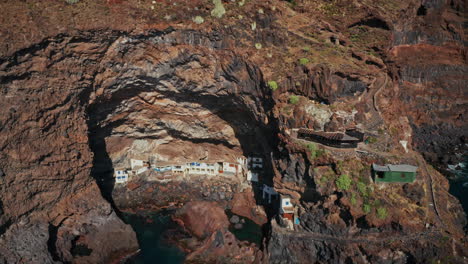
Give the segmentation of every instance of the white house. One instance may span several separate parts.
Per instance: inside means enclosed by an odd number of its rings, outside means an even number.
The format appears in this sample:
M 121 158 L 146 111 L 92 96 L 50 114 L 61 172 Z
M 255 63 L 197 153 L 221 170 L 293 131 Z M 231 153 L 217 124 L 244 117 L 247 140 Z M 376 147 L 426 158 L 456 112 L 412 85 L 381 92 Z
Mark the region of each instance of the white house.
M 255 168 L 262 169 L 263 168 L 263 164 L 255 163 L 253 163 L 252 166 L 253 169 L 257 169 Z
M 258 172 L 254 172 L 248 171 L 247 174 L 247 180 L 253 182 L 258 182 L 258 178 L 259 174 Z
M 272 197 L 273 197 L 279 194 L 273 189 L 275 188 L 268 186 L 264 184 L 263 185 L 262 192 L 263 190 L 262 196 L 264 200 L 268 197 L 268 203 L 271 203 Z
M 249 159 L 253 162 L 251 163 L 258 163 L 262 164 L 263 163 L 263 159 L 258 157 L 252 157 Z
M 184 165 L 176 165 L 172 167 L 172 171 L 175 173 L 184 173 L 186 166 Z
M 122 183 L 127 182 L 129 177 L 128 173 L 124 170 L 122 170 L 118 169 L 120 170 L 115 170 L 114 175 L 116 183 Z
M 281 196 L 280 199 L 281 199 L 281 203 L 280 212 L 283 216 L 285 218 L 290 218 L 285 215 L 295 214 L 294 213 L 294 207 L 292 203 L 291 202 L 290 198 L 288 197 Z
M 216 168 L 215 164 L 210 163 L 206 163 L 190 162 L 192 163 L 187 163 L 185 166 L 185 173 L 187 174 L 206 175 L 216 175 Z
M 246 158 L 242 156 L 243 157 L 239 157 L 236 159 L 238 164 L 245 166 L 247 165 L 247 160 Z
M 173 170 L 173 166 L 163 165 L 161 166 L 156 166 L 154 167 L 154 171 L 159 172 L 168 172 Z
M 263 167 L 263 158 L 257 157 L 249 157 L 248 160 L 249 168 L 256 169 L 262 169 Z
M 231 174 L 236 174 L 237 172 L 237 165 L 233 163 L 223 162 L 222 163 L 222 169 L 218 171 L 220 172 L 218 173 Z

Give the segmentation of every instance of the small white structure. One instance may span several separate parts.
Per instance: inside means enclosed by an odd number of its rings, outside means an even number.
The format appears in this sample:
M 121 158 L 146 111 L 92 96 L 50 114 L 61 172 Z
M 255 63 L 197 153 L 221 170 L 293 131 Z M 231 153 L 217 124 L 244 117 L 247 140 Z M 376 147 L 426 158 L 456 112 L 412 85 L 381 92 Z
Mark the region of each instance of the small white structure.
M 172 167 L 173 174 L 174 173 L 184 173 L 186 166 L 184 165 L 176 165 Z
M 236 164 L 233 163 L 223 162 L 222 163 L 221 169 L 217 170 L 220 172 L 218 173 L 227 174 L 236 174 L 237 172 L 237 168 Z
M 263 159 L 258 157 L 252 157 L 250 158 L 253 164 L 254 163 L 258 163 L 262 164 L 263 163 Z
M 253 182 L 258 182 L 258 178 L 259 174 L 258 172 L 254 172 L 248 171 L 247 174 L 247 180 Z
M 129 177 L 128 173 L 124 170 L 118 169 L 119 170 L 115 170 L 114 175 L 116 183 L 122 183 L 127 182 Z
M 249 168 L 256 169 L 263 169 L 263 158 L 257 157 L 250 157 L 248 158 Z
M 408 152 L 408 147 L 407 149 L 408 144 L 408 141 L 404 140 L 400 140 L 399 143 L 401 144 L 404 149 L 407 154 Z
M 173 170 L 173 166 L 167 165 L 159 165 L 158 167 L 158 165 L 154 167 L 154 171 L 159 172 L 169 172 Z
M 263 190 L 262 196 L 264 200 L 268 197 L 268 203 L 271 203 L 272 197 L 278 195 L 278 194 L 274 189 L 273 187 L 268 186 L 264 184 L 263 185 L 262 192 Z
M 291 198 L 282 196 L 280 197 L 281 201 L 280 213 L 282 214 L 284 218 L 288 218 L 290 217 L 285 217 L 285 215 L 294 214 L 294 207 L 290 200 L 290 199 Z
M 131 169 L 134 170 L 138 167 L 140 167 L 144 166 L 145 162 L 143 160 L 131 159 L 130 162 Z
M 212 163 L 204 163 L 192 162 L 187 164 L 186 163 L 184 172 L 187 174 L 206 175 L 216 175 L 216 165 Z
M 136 171 L 136 173 L 137 175 L 143 173 L 147 171 L 149 169 L 146 167 L 140 167 L 142 168 L 138 168 Z
M 241 166 L 246 166 L 247 164 L 247 160 L 246 158 L 242 156 L 243 157 L 239 157 L 236 159 L 238 164 L 243 165 Z
M 257 169 L 255 168 L 262 169 L 263 167 L 263 165 L 258 163 L 253 163 L 252 166 L 253 169 Z

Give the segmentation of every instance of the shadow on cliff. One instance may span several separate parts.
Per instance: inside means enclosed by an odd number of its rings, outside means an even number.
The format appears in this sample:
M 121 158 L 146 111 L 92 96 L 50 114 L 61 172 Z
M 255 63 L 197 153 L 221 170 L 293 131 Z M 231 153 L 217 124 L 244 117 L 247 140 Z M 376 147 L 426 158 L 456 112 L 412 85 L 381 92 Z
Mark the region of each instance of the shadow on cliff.
M 264 183 L 272 187 L 273 170 L 270 156 L 275 151 L 278 141 L 277 134 L 279 130 L 275 119 L 267 116 L 273 106 L 273 101 L 269 95 L 259 95 L 265 97 L 255 101 L 255 105 L 246 105 L 239 94 L 230 94 L 221 96 L 197 93 L 187 90 L 179 93 L 157 90 L 163 96 L 179 103 L 185 102 L 196 103 L 211 111 L 229 124 L 233 129 L 236 137 L 239 141 L 244 156 L 261 155 L 264 159 L 264 175 L 256 186 L 260 186 Z M 87 111 L 88 117 L 89 137 L 90 147 L 94 154 L 92 173 L 101 190 L 103 197 L 109 201 L 118 212 L 111 196 L 115 186 L 113 175 L 114 168 L 106 148 L 106 138 L 111 136 L 113 129 L 125 123 L 125 118 L 103 125 L 103 121 L 117 109 L 124 101 L 137 96 L 141 93 L 154 91 L 159 80 L 146 77 L 145 83 L 135 82 L 125 85 L 123 89 L 116 90 L 111 96 L 104 99 L 99 99 L 88 107 Z M 194 143 L 201 143 L 222 144 L 230 148 L 234 148 L 228 142 L 210 139 L 195 139 Z M 258 205 L 262 205 L 262 192 L 255 188 L 254 196 Z M 169 135 L 186 140 L 193 140 L 188 138 L 184 138 L 178 131 L 168 130 Z M 268 90 L 263 82 L 259 82 L 257 88 L 267 92 Z M 269 216 L 273 215 L 274 211 L 266 208 Z M 264 124 L 265 116 L 270 120 L 269 124 Z M 261 113 L 256 112 L 256 109 L 264 109 Z M 150 78 L 152 85 L 147 85 Z M 253 93 L 252 97 L 257 96 Z

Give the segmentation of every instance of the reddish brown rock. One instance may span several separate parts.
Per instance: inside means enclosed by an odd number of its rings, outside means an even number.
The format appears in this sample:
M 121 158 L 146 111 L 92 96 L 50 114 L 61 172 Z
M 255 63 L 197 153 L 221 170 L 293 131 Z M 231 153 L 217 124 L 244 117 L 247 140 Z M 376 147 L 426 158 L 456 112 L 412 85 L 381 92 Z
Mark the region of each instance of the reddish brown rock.
M 215 232 L 219 230 L 223 230 L 227 229 L 229 225 L 229 221 L 225 213 L 223 208 L 219 207 L 216 202 L 195 201 L 197 202 L 190 202 L 186 204 L 180 209 L 176 212 L 175 219 L 186 229 L 193 234 L 199 238 L 203 239 L 210 236 Z
M 267 221 L 267 217 L 265 213 L 257 204 L 255 199 L 254 194 L 251 189 L 247 189 L 242 192 L 235 194 L 231 203 L 232 209 L 231 208 L 232 213 L 238 215 L 243 216 L 250 219 L 259 225 L 264 225 Z

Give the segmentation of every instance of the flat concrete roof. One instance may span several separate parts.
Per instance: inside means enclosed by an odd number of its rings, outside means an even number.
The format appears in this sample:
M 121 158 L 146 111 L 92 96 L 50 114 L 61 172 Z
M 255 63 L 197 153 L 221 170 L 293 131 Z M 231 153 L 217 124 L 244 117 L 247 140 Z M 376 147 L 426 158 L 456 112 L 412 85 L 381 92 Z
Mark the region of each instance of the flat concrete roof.
M 381 166 L 376 164 L 372 164 L 373 169 L 376 171 L 382 171 L 386 172 L 388 171 L 407 172 L 416 172 L 418 168 L 418 167 L 410 165 L 404 164 L 395 165 L 389 164 L 384 165 L 386 166 Z

